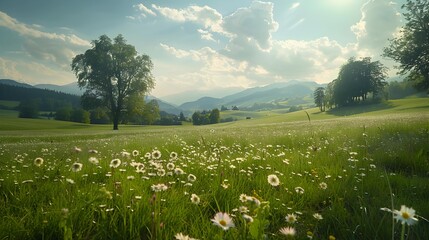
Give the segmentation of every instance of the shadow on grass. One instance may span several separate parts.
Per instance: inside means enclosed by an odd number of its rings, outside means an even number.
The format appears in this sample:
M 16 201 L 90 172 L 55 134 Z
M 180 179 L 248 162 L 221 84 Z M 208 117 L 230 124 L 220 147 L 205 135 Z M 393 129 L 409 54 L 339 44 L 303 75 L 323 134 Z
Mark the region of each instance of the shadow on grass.
M 332 109 L 328 111 L 326 111 L 327 114 L 337 116 L 346 116 L 353 115 L 370 112 L 384 110 L 389 109 L 394 107 L 393 103 L 387 102 L 383 102 L 379 103 L 360 103 L 348 106 L 345 106 L 337 108 Z

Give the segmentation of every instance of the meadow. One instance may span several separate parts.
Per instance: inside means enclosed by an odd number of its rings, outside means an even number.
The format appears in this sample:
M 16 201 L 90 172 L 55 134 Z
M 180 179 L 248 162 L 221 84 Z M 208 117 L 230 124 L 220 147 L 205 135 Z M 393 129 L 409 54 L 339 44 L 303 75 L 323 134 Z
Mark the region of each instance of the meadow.
M 252 119 L 205 126 L 121 126 L 119 131 L 110 130 L 111 126 L 96 126 L 49 120 L 17 119 L 13 111 L 0 111 L 0 239 L 402 239 L 428 239 L 429 233 L 429 145 L 429 98 L 418 98 L 390 101 L 374 106 L 354 107 L 328 113 L 319 113 L 317 109 L 290 113 L 274 112 L 262 112 L 252 115 Z M 248 113 L 228 112 L 245 118 Z M 400 211 L 402 204 L 415 210 Z

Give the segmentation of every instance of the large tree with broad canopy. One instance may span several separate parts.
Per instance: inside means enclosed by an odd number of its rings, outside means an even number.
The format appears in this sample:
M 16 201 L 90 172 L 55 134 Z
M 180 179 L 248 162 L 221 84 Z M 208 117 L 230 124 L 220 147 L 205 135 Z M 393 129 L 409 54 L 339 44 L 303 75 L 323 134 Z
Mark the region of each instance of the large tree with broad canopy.
M 74 57 L 71 66 L 73 71 L 77 77 L 79 87 L 86 89 L 82 97 L 83 106 L 90 107 L 106 106 L 109 110 L 114 130 L 118 130 L 118 125 L 130 99 L 135 99 L 136 96 L 144 100 L 144 95 L 154 88 L 155 82 L 152 74 L 153 64 L 149 56 L 145 55 L 138 55 L 135 47 L 127 43 L 123 36 L 119 35 L 112 40 L 107 35 L 101 35 L 99 39 L 92 42 L 93 47 L 85 52 Z

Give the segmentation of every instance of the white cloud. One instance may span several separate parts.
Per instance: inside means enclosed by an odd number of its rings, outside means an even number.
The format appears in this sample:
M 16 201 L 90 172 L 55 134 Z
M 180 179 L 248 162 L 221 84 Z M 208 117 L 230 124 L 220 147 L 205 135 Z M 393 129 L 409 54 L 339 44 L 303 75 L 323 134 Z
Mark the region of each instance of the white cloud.
M 360 21 L 353 25 L 351 29 L 356 36 L 358 47 L 365 54 L 379 55 L 382 49 L 387 46 L 387 39 L 392 39 L 399 31 L 401 24 L 401 15 L 396 9 L 396 5 L 387 0 L 370 0 L 362 6 L 361 11 L 362 15 Z
M 254 40 L 257 44 L 257 47 L 263 50 L 270 50 L 272 43 L 272 37 L 271 33 L 275 32 L 278 28 L 278 24 L 273 18 L 273 4 L 269 2 L 253 1 L 250 7 L 244 8 L 240 8 L 235 12 L 229 16 L 225 17 L 222 26 L 225 31 L 231 34 L 236 38 L 247 38 L 249 42 Z
M 78 46 L 90 46 L 90 42 L 89 42 L 74 35 L 69 35 L 53 33 L 49 33 L 41 31 L 35 28 L 39 28 L 42 26 L 35 27 L 29 26 L 18 21 L 5 13 L 0 11 L 0 26 L 5 27 L 22 35 L 23 36 L 35 38 L 40 38 L 56 40 L 60 40 L 67 43 Z
M 83 52 L 84 49 L 91 46 L 90 42 L 83 39 L 73 34 L 64 34 L 52 33 L 39 30 L 41 26 L 28 25 L 20 22 L 5 13 L 0 11 L 0 27 L 5 27 L 19 34 L 22 38 L 23 43 L 22 48 L 28 56 L 34 57 L 37 61 L 43 61 L 55 64 L 61 68 L 70 71 L 70 64 L 74 56 L 79 52 Z
M 289 9 L 290 10 L 292 10 L 298 8 L 300 6 L 300 2 L 297 2 L 293 3 Z
M 142 13 L 140 14 L 144 17 L 147 17 L 147 14 L 154 16 L 157 16 L 155 12 L 154 12 L 143 4 L 144 3 L 140 3 L 133 6 L 133 7 L 137 9 Z
M 196 30 L 201 34 L 201 39 L 211 41 L 217 42 L 216 41 L 215 39 L 214 41 L 213 34 L 206 30 L 200 29 Z
M 76 80 L 71 71 L 67 70 L 59 70 L 40 63 L 34 62 L 29 62 L 17 60 L 12 60 L 0 57 L 0 78 L 8 78 L 25 82 L 33 84 L 43 83 L 52 84 L 66 84 Z
M 186 8 L 181 9 L 177 9 L 165 7 L 158 6 L 152 3 L 152 7 L 157 11 L 163 16 L 171 20 L 179 22 L 186 22 L 184 21 L 194 22 L 203 25 L 205 29 L 209 29 L 214 32 L 223 32 L 219 25 L 222 20 L 222 15 L 216 10 L 208 6 L 197 6 L 193 5 Z

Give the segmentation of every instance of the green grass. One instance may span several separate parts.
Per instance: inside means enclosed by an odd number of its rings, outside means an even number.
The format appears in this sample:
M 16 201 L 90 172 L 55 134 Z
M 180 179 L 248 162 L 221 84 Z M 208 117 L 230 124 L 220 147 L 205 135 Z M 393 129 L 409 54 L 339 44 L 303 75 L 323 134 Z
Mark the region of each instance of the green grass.
M 330 113 L 318 113 L 317 109 L 309 109 L 310 123 L 305 112 L 259 116 L 249 120 L 205 126 L 175 126 L 169 127 L 121 126 L 119 131 L 110 130 L 111 126 L 76 125 L 72 123 L 49 120 L 21 120 L 29 129 L 20 131 L 17 124 L 14 130 L 0 132 L 0 239 L 62 239 L 70 235 L 74 239 L 173 239 L 178 232 L 199 239 L 261 239 L 263 234 L 269 239 L 285 239 L 279 233 L 280 227 L 291 226 L 297 230 L 296 239 L 306 239 L 307 232 L 311 231 L 315 239 L 327 239 L 331 235 L 339 239 L 388 239 L 400 237 L 401 223 L 392 222 L 392 214 L 379 209 L 385 207 L 399 209 L 403 205 L 414 208 L 418 215 L 429 219 L 429 184 L 429 145 L 428 98 L 390 101 L 388 108 L 381 107 L 377 111 L 353 113 L 351 109 L 344 109 L 345 116 L 340 117 Z M 429 223 L 421 219 L 406 230 L 408 239 L 426 239 L 429 234 Z M 234 214 L 235 227 L 224 231 L 210 221 L 218 211 Z M 236 210 L 241 206 L 246 206 L 255 221 L 248 223 Z M 15 119 L 10 112 L 0 112 L 1 126 Z M 263 202 L 259 207 L 250 201 L 240 202 L 241 193 Z M 281 184 L 277 187 L 271 186 L 266 179 L 271 174 L 278 176 Z M 145 164 L 144 173 L 135 172 L 134 161 Z M 169 187 L 164 191 L 154 192 L 152 188 L 155 184 L 164 184 Z M 284 219 L 289 213 L 298 216 L 297 222 L 289 223 Z M 109 167 L 111 160 L 117 158 L 123 162 L 118 168 Z M 74 163 L 83 163 L 82 170 L 75 172 L 71 168 Z M 191 202 L 191 194 L 197 194 L 201 200 L 198 205 Z M 178 175 L 171 170 L 171 163 L 186 173 Z M 44 158 L 43 164 L 38 167 L 33 162 L 38 157 Z M 100 160 L 97 165 L 89 162 L 90 156 Z M 162 155 L 159 159 L 151 155 L 159 150 Z M 187 180 L 190 173 L 196 176 L 196 181 Z M 312 216 L 319 213 L 324 219 L 318 220 Z M 305 190 L 303 194 L 296 192 L 297 186 Z M 178 153 L 178 159 L 170 157 L 170 153 Z M 327 184 L 326 190 L 320 187 L 321 182 Z M 98 153 L 88 153 L 93 148 Z

